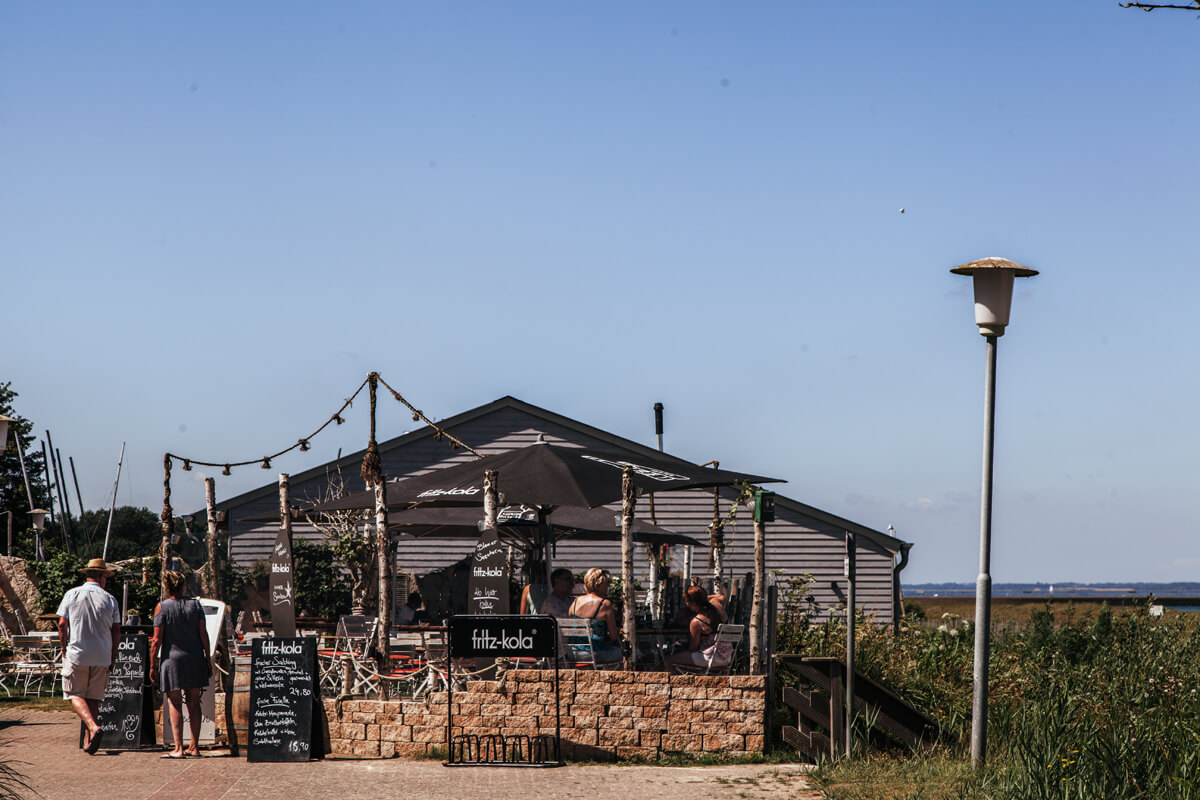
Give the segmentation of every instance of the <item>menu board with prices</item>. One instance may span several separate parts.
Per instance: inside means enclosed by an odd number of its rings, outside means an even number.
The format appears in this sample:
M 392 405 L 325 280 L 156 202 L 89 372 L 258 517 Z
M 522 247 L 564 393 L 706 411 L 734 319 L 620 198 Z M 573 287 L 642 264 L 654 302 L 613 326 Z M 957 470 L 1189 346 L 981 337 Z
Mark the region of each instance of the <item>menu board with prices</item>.
M 115 664 L 111 670 L 103 699 L 99 700 L 97 721 L 102 731 L 101 746 L 107 750 L 128 750 L 137 749 L 141 742 L 143 711 L 143 688 L 148 665 L 148 640 L 145 634 L 122 634 L 119 642 Z
M 316 642 L 313 637 L 258 639 L 253 641 L 251 656 L 249 725 L 247 751 L 248 762 L 307 761 L 311 759 L 313 710 L 316 694 Z

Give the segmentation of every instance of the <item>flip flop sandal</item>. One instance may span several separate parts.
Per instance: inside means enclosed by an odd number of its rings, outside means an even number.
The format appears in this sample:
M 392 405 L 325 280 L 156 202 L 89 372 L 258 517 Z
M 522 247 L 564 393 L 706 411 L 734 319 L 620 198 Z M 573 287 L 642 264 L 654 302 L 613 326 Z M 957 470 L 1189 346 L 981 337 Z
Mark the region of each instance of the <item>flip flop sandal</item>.
M 96 753 L 99 749 L 101 744 L 102 732 L 97 732 L 96 734 L 92 735 L 88 743 L 84 748 L 84 750 L 87 754 L 92 755 Z

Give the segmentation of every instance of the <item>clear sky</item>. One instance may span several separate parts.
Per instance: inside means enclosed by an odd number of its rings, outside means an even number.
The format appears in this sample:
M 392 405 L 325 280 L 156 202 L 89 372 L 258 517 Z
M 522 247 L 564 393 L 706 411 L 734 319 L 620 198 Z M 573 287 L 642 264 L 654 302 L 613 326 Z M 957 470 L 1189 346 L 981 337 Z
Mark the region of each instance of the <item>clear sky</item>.
M 984 344 L 973 323 L 970 282 L 948 268 L 984 256 L 1005 256 L 1043 271 L 1017 285 L 1011 328 L 1000 341 L 993 575 L 996 581 L 1195 581 L 1200 569 L 1196 480 L 1197 332 L 1200 87 L 1195 80 L 1200 24 L 1187 12 L 1121 10 L 1114 0 L 1063 2 L 796 2 L 6 3 L 0 6 L 0 377 L 20 393 L 16 409 L 75 460 L 86 506 L 106 506 L 122 441 L 129 443 L 119 501 L 161 509 L 161 455 L 167 450 L 207 461 L 246 460 L 281 449 L 318 426 L 373 369 L 433 417 L 449 416 L 507 394 L 651 445 L 653 402 L 666 404 L 666 449 L 685 458 L 789 479 L 783 493 L 915 543 L 907 581 L 973 581 L 977 570 Z M 223 498 L 366 445 L 366 405 L 357 403 L 346 425 L 315 440 L 313 451 L 216 479 Z M 176 473 L 175 508 L 191 510 L 204 504 L 199 472 Z M 412 429 L 411 417 L 391 401 L 381 407 L 381 440 Z

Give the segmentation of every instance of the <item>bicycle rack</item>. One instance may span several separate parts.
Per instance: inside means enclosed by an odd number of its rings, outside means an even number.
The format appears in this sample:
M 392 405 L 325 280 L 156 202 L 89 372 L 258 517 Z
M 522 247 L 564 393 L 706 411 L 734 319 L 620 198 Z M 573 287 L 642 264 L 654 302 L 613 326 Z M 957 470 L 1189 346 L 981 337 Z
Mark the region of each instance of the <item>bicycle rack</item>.
M 557 626 L 553 618 L 540 616 L 502 615 L 488 616 L 452 616 L 449 621 L 448 656 L 452 664 L 455 657 L 481 657 L 506 656 L 541 658 L 552 658 L 554 664 L 555 734 L 530 736 L 526 734 L 454 734 L 453 699 L 453 684 L 447 687 L 447 725 L 448 759 L 444 766 L 494 766 L 555 767 L 565 765 L 560 755 L 561 715 Z M 508 647 L 491 644 L 497 641 L 513 645 Z

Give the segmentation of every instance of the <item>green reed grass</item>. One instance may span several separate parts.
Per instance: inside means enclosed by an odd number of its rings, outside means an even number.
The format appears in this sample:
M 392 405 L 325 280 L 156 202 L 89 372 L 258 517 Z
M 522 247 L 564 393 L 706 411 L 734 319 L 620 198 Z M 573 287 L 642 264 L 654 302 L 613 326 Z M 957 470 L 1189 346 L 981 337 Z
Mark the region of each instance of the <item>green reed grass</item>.
M 1200 800 L 1200 639 L 1195 622 L 1184 615 L 1151 616 L 1147 605 L 1114 612 L 1105 606 L 1087 617 L 1048 605 L 1022 626 L 1010 626 L 993 633 L 989 699 L 988 768 L 965 782 L 957 769 L 968 761 L 973 647 L 973 625 L 957 619 L 933 620 L 936 625 L 902 625 L 898 635 L 865 619 L 856 637 L 857 669 L 887 686 L 938 721 L 942 733 L 936 749 L 900 760 L 863 757 L 817 770 L 831 797 L 869 796 L 872 790 L 882 797 L 966 797 L 1049 800 L 1073 798 Z M 808 624 L 791 624 L 781 637 L 795 653 L 843 657 L 845 628 L 839 620 L 815 625 L 808 616 Z M 923 784 L 913 764 L 944 777 Z M 873 782 L 881 779 L 892 788 L 884 790 Z

